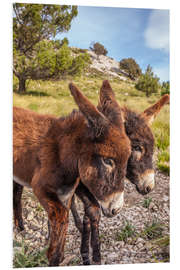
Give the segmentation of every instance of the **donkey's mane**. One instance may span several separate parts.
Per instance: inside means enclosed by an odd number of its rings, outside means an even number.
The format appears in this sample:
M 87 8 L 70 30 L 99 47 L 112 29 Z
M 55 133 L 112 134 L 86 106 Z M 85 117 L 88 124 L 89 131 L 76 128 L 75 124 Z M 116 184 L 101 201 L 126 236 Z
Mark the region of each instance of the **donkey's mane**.
M 67 115 L 66 116 L 62 116 L 57 119 L 61 122 L 62 122 L 66 123 L 75 121 L 82 117 L 82 113 L 78 110 L 77 109 L 73 109 L 73 111 Z

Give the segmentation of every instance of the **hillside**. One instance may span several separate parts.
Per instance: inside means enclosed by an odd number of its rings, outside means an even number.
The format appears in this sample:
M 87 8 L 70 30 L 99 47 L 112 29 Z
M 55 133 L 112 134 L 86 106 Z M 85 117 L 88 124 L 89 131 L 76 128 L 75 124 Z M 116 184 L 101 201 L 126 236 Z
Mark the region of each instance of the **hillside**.
M 102 55 L 98 56 L 92 51 L 89 50 L 87 51 L 91 58 L 92 63 L 90 66 L 91 69 L 94 69 L 98 71 L 104 73 L 102 74 L 118 78 L 125 81 L 127 80 L 127 76 L 125 72 L 122 71 L 119 67 L 119 62 L 112 58 L 107 56 Z

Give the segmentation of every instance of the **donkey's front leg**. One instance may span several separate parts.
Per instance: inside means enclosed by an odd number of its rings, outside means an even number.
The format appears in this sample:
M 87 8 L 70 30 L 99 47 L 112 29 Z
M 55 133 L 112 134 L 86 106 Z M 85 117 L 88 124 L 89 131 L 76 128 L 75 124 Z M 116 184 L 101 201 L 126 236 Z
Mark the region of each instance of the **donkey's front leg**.
M 68 193 L 62 196 L 63 204 L 60 199 L 62 195 L 58 195 L 57 188 L 50 186 L 43 186 L 42 180 L 35 176 L 32 183 L 33 190 L 35 194 L 44 208 L 47 212 L 50 225 L 50 242 L 49 247 L 47 252 L 47 256 L 49 261 L 49 266 L 57 266 L 63 261 L 64 257 L 64 248 L 66 236 L 68 225 L 69 211 L 71 204 L 72 197 L 79 182 L 78 178 L 75 183 L 70 187 L 72 188 L 68 188 Z
M 91 227 L 91 245 L 93 253 L 93 260 L 95 264 L 101 264 L 101 260 L 100 245 L 99 230 L 99 226 L 100 216 L 101 212 L 99 207 L 96 206 L 98 205 L 92 205 L 90 211 L 89 216 Z
M 64 257 L 64 247 L 68 225 L 68 221 L 69 211 L 60 204 L 62 203 L 56 202 L 56 203 L 51 201 L 51 202 L 47 203 L 49 204 L 48 216 L 50 224 L 50 243 L 47 255 L 49 262 L 49 266 L 57 266 L 63 261 Z
M 91 230 L 90 221 L 89 217 L 85 214 L 84 213 L 83 222 L 83 230 L 81 236 L 81 255 L 83 260 L 83 264 L 86 265 L 90 265 L 89 252 L 89 246 L 90 234 Z
M 89 243 L 90 233 L 91 235 L 91 243 L 93 254 L 93 259 L 94 263 L 99 264 L 101 264 L 100 244 L 99 233 L 99 224 L 101 211 L 98 203 L 94 197 L 82 183 L 80 183 L 80 184 L 76 190 L 76 194 L 81 200 L 84 204 L 85 216 L 84 214 L 83 225 L 83 229 L 81 243 L 81 255 L 83 259 L 83 264 L 90 264 L 89 255 Z M 71 207 L 75 221 L 75 223 L 78 228 L 78 229 L 82 227 L 82 224 L 80 223 L 80 219 L 77 212 L 75 204 L 74 203 L 73 208 Z
M 14 221 L 16 228 L 20 231 L 24 230 L 23 220 L 22 216 L 22 212 L 21 199 L 23 190 L 23 186 L 22 186 L 19 184 L 13 181 L 13 207 L 14 217 Z
M 47 253 L 48 260 L 49 262 L 49 266 L 58 266 L 60 262 L 62 262 L 64 258 L 64 247 L 68 225 L 68 222 L 69 210 L 62 205 L 57 196 L 56 193 L 51 192 L 44 190 L 41 188 L 33 188 L 34 192 L 37 197 L 44 208 L 47 212 L 50 225 L 50 242 L 49 247 Z

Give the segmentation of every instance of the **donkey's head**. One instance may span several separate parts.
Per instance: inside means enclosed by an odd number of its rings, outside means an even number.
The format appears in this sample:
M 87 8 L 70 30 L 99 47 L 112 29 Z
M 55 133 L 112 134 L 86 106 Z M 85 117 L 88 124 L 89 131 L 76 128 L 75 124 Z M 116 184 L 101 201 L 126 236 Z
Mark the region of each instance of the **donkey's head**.
M 137 191 L 144 195 L 150 192 L 154 188 L 155 184 L 155 180 L 153 166 L 153 156 L 154 140 L 152 132 L 150 126 L 156 116 L 164 105 L 169 102 L 169 95 L 164 95 L 158 102 L 146 109 L 143 113 L 139 114 L 133 112 L 126 108 L 122 109 L 123 113 L 125 128 L 127 134 L 131 142 L 131 155 L 128 161 L 127 172 L 127 177 L 130 181 L 136 185 Z
M 79 174 L 82 182 L 96 198 L 101 206 L 105 215 L 110 217 L 118 213 L 121 208 L 122 208 L 124 200 L 123 196 L 124 188 L 124 179 L 126 175 L 127 162 L 130 155 L 130 142 L 125 132 L 124 125 L 122 120 L 121 111 L 116 101 L 111 99 L 105 94 L 109 86 L 108 81 L 104 81 L 100 93 L 100 98 L 109 113 L 111 113 L 111 117 L 107 117 L 102 113 L 85 97 L 82 94 L 75 85 L 71 83 L 69 86 L 72 94 L 81 112 L 84 116 L 86 120 L 84 129 L 82 126 L 81 144 L 80 141 L 78 164 Z
M 130 140 L 131 144 L 131 155 L 128 161 L 127 172 L 126 176 L 130 181 L 136 185 L 138 192 L 144 195 L 151 191 L 154 187 L 155 183 L 154 176 L 153 164 L 152 163 L 153 158 L 154 138 L 150 126 L 156 116 L 160 111 L 163 106 L 169 102 L 169 95 L 164 95 L 158 102 L 148 108 L 142 113 L 138 114 L 126 108 L 122 108 L 121 112 L 125 128 L 126 133 Z M 107 101 L 109 98 L 109 102 L 112 102 L 113 106 L 118 106 L 116 102 L 114 101 L 115 97 L 114 93 L 111 88 L 107 86 L 106 91 L 101 92 L 101 98 L 99 103 L 98 108 L 111 122 L 115 122 L 117 124 L 116 114 L 111 110 L 110 106 L 107 106 Z M 104 95 L 104 99 L 102 98 Z

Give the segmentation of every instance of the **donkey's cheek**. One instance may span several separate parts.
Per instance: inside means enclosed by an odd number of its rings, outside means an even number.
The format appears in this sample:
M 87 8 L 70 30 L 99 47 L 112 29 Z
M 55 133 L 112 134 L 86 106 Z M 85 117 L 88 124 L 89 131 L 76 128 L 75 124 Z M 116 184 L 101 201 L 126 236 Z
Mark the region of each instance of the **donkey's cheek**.
M 94 181 L 95 180 L 97 179 L 97 175 L 98 175 L 97 169 L 91 166 L 89 166 L 86 168 L 85 166 L 81 166 L 79 169 L 79 172 L 81 180 L 88 188 Z

